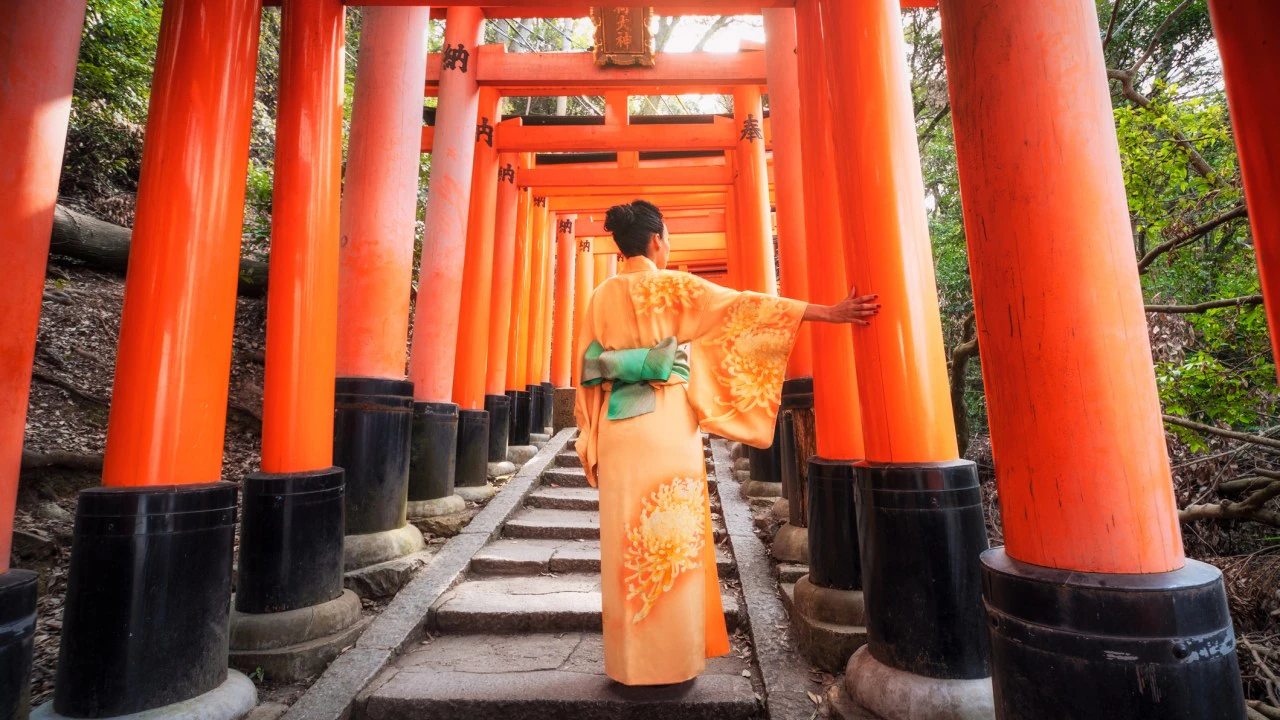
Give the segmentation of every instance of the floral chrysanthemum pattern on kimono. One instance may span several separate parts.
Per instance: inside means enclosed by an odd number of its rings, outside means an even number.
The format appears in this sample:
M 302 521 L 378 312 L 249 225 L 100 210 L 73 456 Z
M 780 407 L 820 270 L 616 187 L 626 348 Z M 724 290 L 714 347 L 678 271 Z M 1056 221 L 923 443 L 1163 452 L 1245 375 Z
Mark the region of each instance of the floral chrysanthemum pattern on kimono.
M 676 311 L 693 309 L 704 294 L 704 286 L 699 279 L 691 275 L 670 273 L 649 275 L 633 285 L 631 291 L 632 300 L 636 310 L 642 313 L 663 313 L 669 310 Z
M 745 295 L 735 300 L 729 309 L 727 321 L 722 331 L 710 344 L 723 347 L 725 354 L 716 373 L 717 380 L 727 392 L 727 398 L 722 392 L 716 399 L 717 404 L 729 409 L 727 414 L 746 413 L 758 408 L 776 408 L 780 400 L 781 385 L 785 376 L 786 365 L 794 340 L 794 324 L 787 302 L 761 295 Z
M 633 624 L 642 621 L 665 592 L 669 592 L 683 572 L 702 567 L 700 558 L 705 540 L 704 529 L 705 479 L 676 478 L 662 486 L 645 499 L 640 519 L 635 525 L 628 524 L 624 564 L 629 572 L 627 579 L 628 601 L 639 600 L 639 606 L 632 618 Z

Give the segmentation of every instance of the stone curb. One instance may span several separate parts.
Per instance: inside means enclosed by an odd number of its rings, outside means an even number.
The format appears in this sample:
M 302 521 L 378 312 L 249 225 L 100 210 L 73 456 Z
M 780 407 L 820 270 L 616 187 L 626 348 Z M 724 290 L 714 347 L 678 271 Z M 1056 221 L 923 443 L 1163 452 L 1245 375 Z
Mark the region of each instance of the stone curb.
M 764 684 L 766 709 L 770 720 L 809 720 L 817 709 L 806 693 L 811 687 L 808 661 L 798 651 L 799 644 L 778 591 L 771 560 L 762 541 L 755 535 L 750 505 L 741 497 L 728 442 L 720 439 L 712 439 L 714 473 L 717 479 L 723 514 L 743 593 L 747 623 Z
M 340 655 L 280 720 L 345 720 L 351 716 L 357 697 L 397 654 L 421 638 L 430 607 L 465 575 L 472 557 L 491 539 L 498 535 L 504 522 L 523 505 L 525 499 L 538 484 L 541 473 L 566 446 L 576 429 L 569 428 L 556 435 L 516 474 L 460 534 L 449 540 L 439 551 L 425 570 L 401 590 L 361 636 L 353 648 Z

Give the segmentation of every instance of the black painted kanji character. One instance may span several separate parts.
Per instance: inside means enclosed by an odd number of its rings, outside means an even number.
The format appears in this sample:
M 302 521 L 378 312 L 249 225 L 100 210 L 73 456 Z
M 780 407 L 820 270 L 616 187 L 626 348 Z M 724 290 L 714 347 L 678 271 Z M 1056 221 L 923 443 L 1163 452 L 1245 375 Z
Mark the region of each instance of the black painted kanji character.
M 456 47 L 445 46 L 442 59 L 442 67 L 445 69 L 459 69 L 462 73 L 466 73 L 468 69 L 470 53 L 463 43 L 458 43 Z
M 482 123 L 477 126 L 475 142 L 479 142 L 483 138 L 489 147 L 493 147 L 494 133 L 494 129 L 487 117 L 482 117 Z
M 744 122 L 740 137 L 741 140 L 746 140 L 749 142 L 753 142 L 758 139 L 763 140 L 764 137 L 761 125 L 753 114 L 749 114 Z
M 516 171 L 512 164 L 508 163 L 505 167 L 500 167 L 498 176 L 499 182 L 505 181 L 514 184 L 516 175 Z

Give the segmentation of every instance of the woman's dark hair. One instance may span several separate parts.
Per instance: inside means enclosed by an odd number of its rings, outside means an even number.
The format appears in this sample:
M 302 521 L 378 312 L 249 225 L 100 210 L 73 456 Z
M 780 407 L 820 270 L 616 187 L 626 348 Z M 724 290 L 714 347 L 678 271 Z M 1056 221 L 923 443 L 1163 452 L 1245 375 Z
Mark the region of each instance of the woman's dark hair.
M 624 256 L 629 257 L 645 255 L 653 235 L 663 233 L 663 216 L 660 210 L 653 204 L 644 200 L 636 200 L 630 203 L 612 207 L 607 211 L 604 226 L 607 231 L 611 232 L 617 246 Z

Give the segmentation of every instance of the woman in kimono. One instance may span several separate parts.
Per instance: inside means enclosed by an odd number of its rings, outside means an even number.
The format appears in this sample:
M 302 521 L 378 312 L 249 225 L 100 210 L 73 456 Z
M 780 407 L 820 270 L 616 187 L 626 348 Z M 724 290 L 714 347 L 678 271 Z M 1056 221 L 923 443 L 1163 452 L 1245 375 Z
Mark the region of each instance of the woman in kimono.
M 786 364 L 801 321 L 865 324 L 878 310 L 874 296 L 850 297 L 828 307 L 750 292 L 732 291 L 687 273 L 665 270 L 671 249 L 660 211 L 653 204 L 639 200 L 609 209 L 605 224 L 626 259 L 618 274 L 594 290 L 576 346 L 585 349 L 575 411 L 580 434 L 576 446 L 590 484 L 599 488 L 605 670 L 610 678 L 627 685 L 675 684 L 692 679 L 705 668 L 705 659 L 729 653 L 730 645 L 723 615 L 700 429 L 760 448 L 771 444 Z

